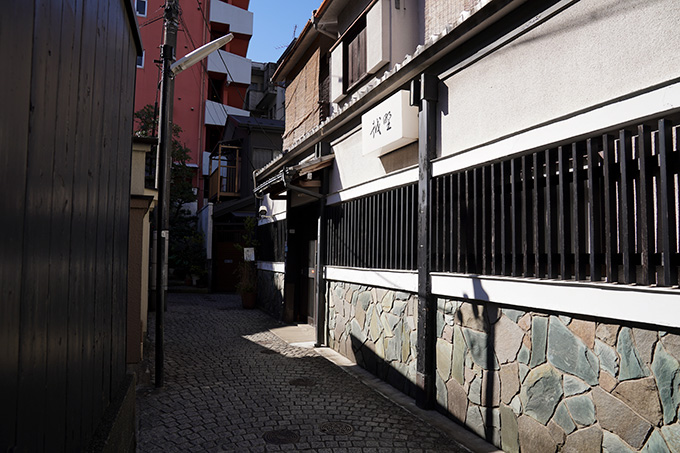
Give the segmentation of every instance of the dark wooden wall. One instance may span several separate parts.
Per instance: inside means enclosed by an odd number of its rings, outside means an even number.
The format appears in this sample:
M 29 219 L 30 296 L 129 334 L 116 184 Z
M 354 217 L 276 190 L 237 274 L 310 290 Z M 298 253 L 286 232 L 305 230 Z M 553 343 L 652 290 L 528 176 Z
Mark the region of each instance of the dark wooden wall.
M 0 55 L 4 59 L 0 72 L 0 208 L 0 441 L 0 451 L 77 451 L 87 446 L 112 397 L 120 390 L 125 376 L 125 337 L 130 166 L 136 55 L 142 50 L 130 0 L 8 0 L 0 8 Z

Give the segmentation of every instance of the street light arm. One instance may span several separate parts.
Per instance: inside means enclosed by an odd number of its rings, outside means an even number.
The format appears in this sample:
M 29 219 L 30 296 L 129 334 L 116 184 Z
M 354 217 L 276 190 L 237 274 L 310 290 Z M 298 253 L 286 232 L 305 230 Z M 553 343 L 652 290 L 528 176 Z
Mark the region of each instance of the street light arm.
M 185 56 L 178 60 L 170 66 L 170 70 L 175 76 L 203 59 L 216 50 L 230 42 L 234 37 L 232 33 L 228 34 L 210 42 L 196 49 Z

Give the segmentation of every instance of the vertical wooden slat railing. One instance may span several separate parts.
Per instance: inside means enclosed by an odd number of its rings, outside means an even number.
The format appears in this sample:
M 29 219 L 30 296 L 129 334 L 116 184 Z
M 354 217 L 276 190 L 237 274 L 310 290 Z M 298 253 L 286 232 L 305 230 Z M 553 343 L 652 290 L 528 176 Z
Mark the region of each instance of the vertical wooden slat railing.
M 676 225 L 677 217 L 673 212 L 676 206 L 675 200 L 678 192 L 673 176 L 678 174 L 678 152 L 673 153 L 671 122 L 662 118 L 658 123 L 658 153 L 659 175 L 659 214 L 661 257 L 662 275 L 663 286 L 676 285 L 678 281 L 677 262 L 677 244 Z M 677 267 L 671 267 L 674 260 Z M 674 255 L 676 259 L 672 260 Z
M 677 132 L 666 118 L 656 123 L 646 123 L 585 138 L 433 178 L 431 185 L 430 263 L 434 272 L 473 274 L 664 286 L 677 286 L 680 254 L 678 250 L 678 178 L 680 167 Z M 415 269 L 417 194 L 412 184 L 330 207 L 328 263 L 332 265 L 390 269 Z

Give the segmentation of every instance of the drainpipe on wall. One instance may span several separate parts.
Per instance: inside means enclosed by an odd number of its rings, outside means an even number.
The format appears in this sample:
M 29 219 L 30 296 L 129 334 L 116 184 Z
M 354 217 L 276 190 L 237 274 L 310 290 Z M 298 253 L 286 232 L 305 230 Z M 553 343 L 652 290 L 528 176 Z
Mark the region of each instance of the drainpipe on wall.
M 411 82 L 411 104 L 419 106 L 418 160 L 419 172 L 418 189 L 417 254 L 418 276 L 418 320 L 416 386 L 416 403 L 420 408 L 430 409 L 434 407 L 435 399 L 435 383 L 436 369 L 435 365 L 436 329 L 436 301 L 431 292 L 429 239 L 430 235 L 430 211 L 432 167 L 431 162 L 436 156 L 436 132 L 438 89 L 438 77 L 430 74 L 421 74 L 420 78 Z

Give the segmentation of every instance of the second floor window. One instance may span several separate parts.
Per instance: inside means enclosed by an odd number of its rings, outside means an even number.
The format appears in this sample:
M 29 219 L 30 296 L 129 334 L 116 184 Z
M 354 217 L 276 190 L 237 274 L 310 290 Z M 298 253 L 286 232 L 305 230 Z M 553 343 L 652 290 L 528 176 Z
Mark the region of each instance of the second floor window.
M 363 78 L 366 74 L 367 69 L 366 60 L 366 27 L 365 20 L 361 20 L 356 26 L 351 35 L 346 38 L 346 49 L 345 53 L 346 62 L 345 67 L 347 72 L 345 78 L 347 84 L 345 89 L 349 90 Z

